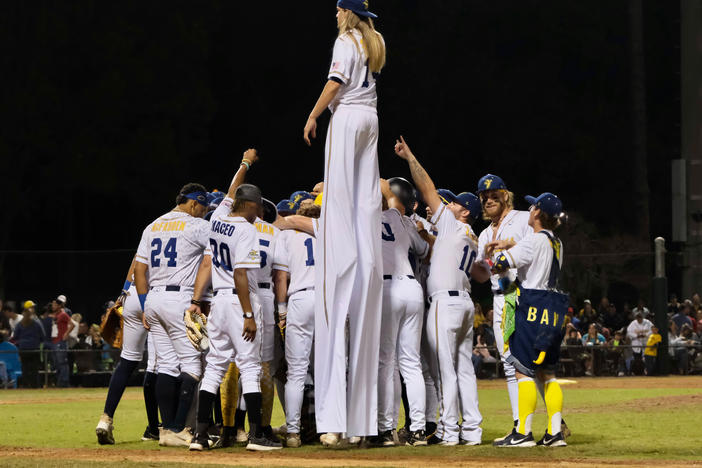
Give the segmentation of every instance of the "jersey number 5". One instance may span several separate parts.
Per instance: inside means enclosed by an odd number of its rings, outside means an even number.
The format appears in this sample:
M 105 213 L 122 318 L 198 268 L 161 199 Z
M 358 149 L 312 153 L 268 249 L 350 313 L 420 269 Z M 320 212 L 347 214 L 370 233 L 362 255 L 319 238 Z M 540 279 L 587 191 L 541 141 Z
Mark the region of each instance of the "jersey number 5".
M 381 231 L 382 235 L 382 240 L 386 241 L 393 242 L 395 241 L 395 237 L 393 231 L 392 233 L 391 227 L 389 223 L 382 223 L 384 229 Z
M 459 267 L 460 270 L 464 271 L 468 278 L 470 278 L 470 274 L 469 272 L 473 262 L 477 255 L 476 251 L 471 251 L 469 257 L 468 255 L 470 250 L 470 246 L 466 245 L 463 250 L 463 255 L 461 263 Z M 467 258 L 468 259 L 467 266 L 466 263 Z
M 163 255 L 168 258 L 167 267 L 173 267 L 177 266 L 176 238 L 169 238 L 163 251 Z M 161 253 L 163 246 L 163 241 L 159 238 L 154 238 L 151 244 L 152 248 L 151 257 L 151 268 L 159 267 L 162 259 L 158 258 Z

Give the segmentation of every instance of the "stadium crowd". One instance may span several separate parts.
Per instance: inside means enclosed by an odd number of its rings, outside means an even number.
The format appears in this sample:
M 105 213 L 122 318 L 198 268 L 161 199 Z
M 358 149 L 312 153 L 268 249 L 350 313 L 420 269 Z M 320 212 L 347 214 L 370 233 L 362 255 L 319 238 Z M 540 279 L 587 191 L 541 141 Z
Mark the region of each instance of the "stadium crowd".
M 101 338 L 99 324 L 89 322 L 66 306 L 66 295 L 60 295 L 40 308 L 32 299 L 22 302 L 20 308 L 15 301 L 0 301 L 0 386 L 16 385 L 27 388 L 36 388 L 44 385 L 43 370 L 48 369 L 56 386 L 80 385 L 81 380 L 74 377 L 90 373 L 110 372 L 114 367 L 118 352 Z M 563 373 L 574 376 L 615 375 L 654 375 L 659 346 L 662 338 L 661 333 L 653 323 L 652 313 L 641 298 L 634 309 L 625 301 L 620 309 L 606 297 L 602 297 L 596 308 L 589 299 L 583 300 L 580 308 L 570 307 L 566 321 L 567 328 L 561 352 L 561 369 Z M 702 373 L 702 301 L 696 292 L 691 298 L 681 301 L 673 294 L 668 305 L 668 333 L 670 372 L 678 374 Z M 500 361 L 495 344 L 495 333 L 491 308 L 475 305 L 473 363 L 478 378 L 494 378 L 500 375 Z M 115 303 L 108 301 L 103 306 L 102 315 Z

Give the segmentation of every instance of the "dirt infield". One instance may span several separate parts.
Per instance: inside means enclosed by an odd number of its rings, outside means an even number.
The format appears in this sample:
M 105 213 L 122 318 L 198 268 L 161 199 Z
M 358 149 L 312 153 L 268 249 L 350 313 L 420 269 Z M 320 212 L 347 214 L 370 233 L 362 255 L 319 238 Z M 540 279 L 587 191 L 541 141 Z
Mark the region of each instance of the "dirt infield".
M 286 452 L 285 457 L 277 454 L 242 453 L 222 452 L 218 451 L 198 453 L 179 451 L 130 450 L 122 453 L 110 452 L 99 449 L 40 449 L 0 447 L 0 460 L 9 457 L 73 461 L 87 461 L 152 463 L 156 462 L 201 465 L 307 467 L 343 467 L 352 466 L 375 467 L 425 468 L 434 466 L 451 467 L 501 467 L 507 464 L 517 467 L 526 466 L 555 467 L 604 466 L 648 467 L 665 465 L 665 468 L 699 466 L 697 462 L 654 460 L 647 461 L 591 459 L 560 461 L 552 461 L 543 459 L 518 461 L 513 459 L 501 459 L 482 457 L 459 456 L 449 457 L 420 457 L 402 456 L 384 457 L 379 454 L 374 456 L 355 451 L 328 451 L 323 459 L 318 455 L 309 454 L 300 456 Z

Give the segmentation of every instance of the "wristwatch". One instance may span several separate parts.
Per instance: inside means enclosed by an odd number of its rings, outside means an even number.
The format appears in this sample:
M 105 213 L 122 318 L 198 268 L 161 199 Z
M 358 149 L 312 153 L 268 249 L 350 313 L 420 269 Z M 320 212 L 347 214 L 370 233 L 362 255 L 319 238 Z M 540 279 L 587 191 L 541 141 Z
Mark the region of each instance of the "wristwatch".
M 250 312 L 244 312 L 244 314 L 243 315 L 245 319 L 249 319 L 253 318 L 253 313 L 249 311 Z

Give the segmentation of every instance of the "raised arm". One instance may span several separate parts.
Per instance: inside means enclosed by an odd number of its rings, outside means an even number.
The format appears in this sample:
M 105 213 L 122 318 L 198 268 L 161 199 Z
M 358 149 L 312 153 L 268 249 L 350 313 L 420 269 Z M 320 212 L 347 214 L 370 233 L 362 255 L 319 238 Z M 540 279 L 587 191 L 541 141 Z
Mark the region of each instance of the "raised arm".
M 259 158 L 256 149 L 249 148 L 245 151 L 239 168 L 233 178 L 227 193 L 227 197 L 233 199 L 237 188 L 244 183 L 246 174 L 250 168 Z
M 395 149 L 395 153 L 400 157 L 408 162 L 412 177 L 417 188 L 426 203 L 434 213 L 437 213 L 441 205 L 441 200 L 437 193 L 435 185 L 424 168 L 420 164 L 401 135 L 400 140 L 396 140 Z

